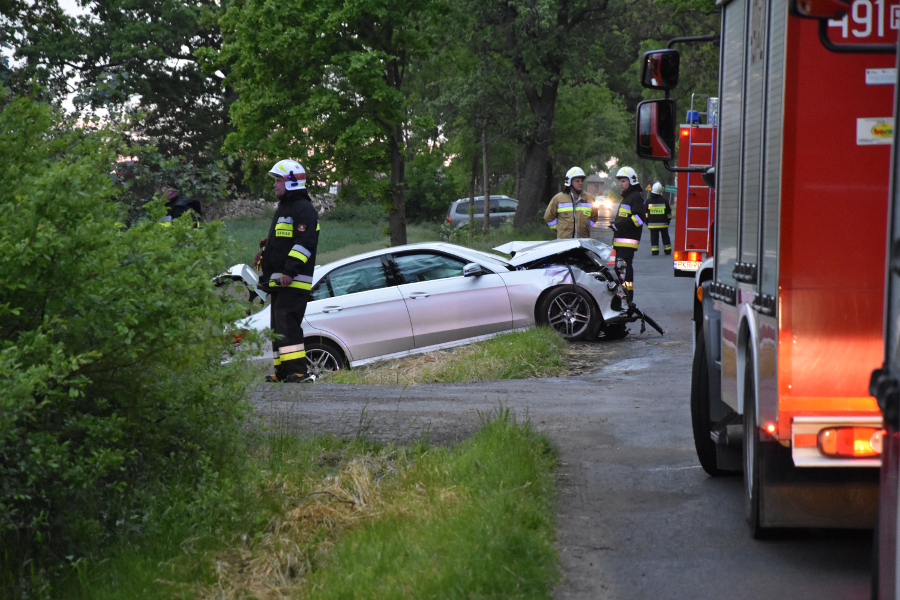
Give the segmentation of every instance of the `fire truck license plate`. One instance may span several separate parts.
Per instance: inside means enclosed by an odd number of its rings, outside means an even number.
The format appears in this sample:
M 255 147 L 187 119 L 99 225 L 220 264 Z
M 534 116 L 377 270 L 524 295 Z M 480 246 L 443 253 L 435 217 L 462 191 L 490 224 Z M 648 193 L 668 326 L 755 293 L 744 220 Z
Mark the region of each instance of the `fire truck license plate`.
M 674 261 L 674 268 L 679 270 L 692 271 L 697 271 L 702 263 L 698 261 Z

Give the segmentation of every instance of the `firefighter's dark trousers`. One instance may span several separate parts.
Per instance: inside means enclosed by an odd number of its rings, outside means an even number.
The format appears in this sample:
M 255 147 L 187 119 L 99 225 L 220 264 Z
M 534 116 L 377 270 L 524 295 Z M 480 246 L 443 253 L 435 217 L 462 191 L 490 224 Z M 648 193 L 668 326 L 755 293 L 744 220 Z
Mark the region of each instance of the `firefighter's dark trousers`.
M 271 327 L 276 334 L 273 343 L 273 354 L 276 377 L 280 380 L 290 374 L 306 375 L 308 371 L 308 362 L 305 352 L 302 324 L 309 296 L 307 291 L 287 288 L 272 293 L 273 297 L 271 305 Z
M 654 228 L 650 227 L 651 243 L 651 255 L 659 255 L 659 240 L 660 234 L 662 235 L 663 247 L 666 255 L 670 255 L 672 250 L 671 242 L 669 232 L 667 227 L 663 228 Z
M 628 301 L 633 302 L 633 282 L 634 278 L 633 261 L 636 249 L 626 247 L 616 246 L 615 249 L 616 253 L 616 257 L 624 260 L 626 264 L 624 279 L 624 285 L 627 295 Z

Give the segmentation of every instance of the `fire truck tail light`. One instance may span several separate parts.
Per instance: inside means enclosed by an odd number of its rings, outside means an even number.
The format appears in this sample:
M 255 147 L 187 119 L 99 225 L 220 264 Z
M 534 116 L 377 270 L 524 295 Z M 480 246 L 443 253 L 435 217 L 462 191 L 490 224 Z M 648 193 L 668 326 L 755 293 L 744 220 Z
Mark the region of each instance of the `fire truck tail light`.
M 826 456 L 837 458 L 866 458 L 881 455 L 883 430 L 879 428 L 867 427 L 839 427 L 823 429 L 818 433 L 818 450 Z
M 775 424 L 771 423 L 769 423 L 765 428 L 766 432 L 771 435 L 775 434 L 776 430 L 777 429 Z
M 674 254 L 674 259 L 675 261 L 679 261 L 684 260 L 683 255 L 685 254 L 679 251 L 675 251 Z
M 690 131 L 687 129 L 682 129 L 681 132 L 681 136 L 686 137 L 690 135 Z
M 688 260 L 692 262 L 699 262 L 700 260 L 700 253 L 698 252 L 689 252 L 688 255 Z

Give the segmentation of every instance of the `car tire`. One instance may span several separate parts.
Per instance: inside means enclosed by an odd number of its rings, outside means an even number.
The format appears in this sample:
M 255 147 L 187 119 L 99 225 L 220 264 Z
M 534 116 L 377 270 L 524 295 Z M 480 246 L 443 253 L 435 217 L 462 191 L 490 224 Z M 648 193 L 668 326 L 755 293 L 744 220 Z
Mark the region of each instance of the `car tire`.
M 305 348 L 306 356 L 309 363 L 309 372 L 317 377 L 321 377 L 324 373 L 337 372 L 347 367 L 346 359 L 340 349 L 334 344 L 325 340 L 317 340 L 310 342 L 305 342 Z
M 537 320 L 539 324 L 550 327 L 559 333 L 568 341 L 577 341 L 596 338 L 601 318 L 590 295 L 575 285 L 566 285 L 555 288 L 540 301 L 537 311 Z
M 697 336 L 697 345 L 693 360 L 690 400 L 690 407 L 693 435 L 696 452 L 700 463 L 704 471 L 711 476 L 718 476 L 729 473 L 717 467 L 716 445 L 710 436 L 712 425 L 710 414 L 709 379 L 707 357 L 704 338 L 702 334 Z

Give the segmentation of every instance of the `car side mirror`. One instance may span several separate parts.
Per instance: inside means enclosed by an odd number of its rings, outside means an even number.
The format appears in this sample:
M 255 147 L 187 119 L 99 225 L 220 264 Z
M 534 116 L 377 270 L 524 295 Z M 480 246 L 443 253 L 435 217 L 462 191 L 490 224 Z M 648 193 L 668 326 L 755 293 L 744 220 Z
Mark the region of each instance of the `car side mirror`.
M 636 132 L 636 153 L 642 158 L 653 160 L 670 160 L 674 158 L 675 152 L 676 123 L 675 116 L 676 105 L 674 100 L 668 99 L 656 99 L 640 102 L 637 107 Z
M 644 88 L 669 91 L 676 88 L 679 76 L 680 53 L 673 49 L 663 49 L 645 52 L 642 57 L 641 68 L 641 83 Z
M 486 273 L 483 267 L 477 263 L 469 263 L 464 266 L 463 271 L 463 276 L 466 277 L 476 276 L 480 276 Z

